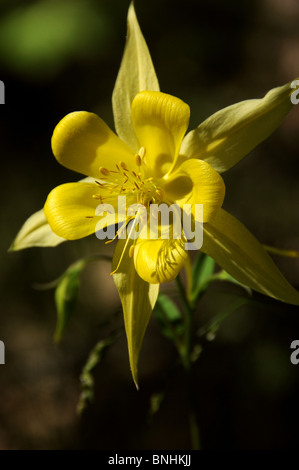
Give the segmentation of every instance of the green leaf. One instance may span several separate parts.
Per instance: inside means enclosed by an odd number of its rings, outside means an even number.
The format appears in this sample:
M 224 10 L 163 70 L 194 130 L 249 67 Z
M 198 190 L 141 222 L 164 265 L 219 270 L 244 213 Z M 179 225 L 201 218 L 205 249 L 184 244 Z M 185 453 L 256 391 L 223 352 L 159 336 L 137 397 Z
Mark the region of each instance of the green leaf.
M 228 316 L 236 311 L 241 307 L 251 302 L 251 300 L 246 297 L 237 297 L 233 296 L 233 301 L 225 308 L 218 314 L 198 330 L 196 334 L 199 338 L 205 336 L 207 340 L 213 340 L 221 324 Z
M 242 283 L 237 280 L 232 276 L 224 270 L 222 270 L 220 271 L 214 275 L 213 280 L 227 281 L 237 285 L 240 286 L 245 289 L 249 296 L 252 292 L 250 288 L 246 285 Z
M 154 311 L 155 318 L 157 319 L 159 325 L 164 336 L 176 342 L 183 332 L 183 326 L 181 313 L 175 303 L 167 296 L 163 294 L 159 294 L 156 305 Z
M 213 258 L 204 254 L 204 253 L 200 252 L 194 264 L 192 273 L 193 279 L 192 299 L 195 303 L 197 301 L 199 296 L 203 294 L 206 290 L 209 284 L 212 280 L 212 278 L 215 266 L 215 262 Z
M 79 278 L 82 271 L 86 265 L 86 261 L 80 261 L 70 266 L 62 277 L 55 291 L 55 301 L 57 312 L 57 322 L 55 334 L 55 340 L 56 342 L 60 341 L 67 325 L 74 310 L 78 299 L 80 282 Z
M 94 379 L 92 375 L 93 369 L 99 364 L 110 345 L 112 345 L 116 339 L 119 335 L 119 330 L 105 339 L 99 341 L 91 351 L 88 358 L 86 363 L 83 368 L 80 376 L 81 390 L 80 396 L 78 402 L 77 408 L 77 412 L 79 415 L 83 412 L 87 405 L 87 404 L 92 402 L 94 398 Z
M 55 292 L 55 301 L 57 312 L 57 324 L 54 339 L 57 343 L 60 341 L 67 325 L 74 311 L 78 299 L 80 283 L 80 275 L 88 263 L 102 260 L 111 261 L 110 257 L 103 255 L 93 255 L 79 260 L 70 266 L 59 279 Z M 58 282 L 55 280 L 52 285 Z
M 155 415 L 159 410 L 163 400 L 165 396 L 165 392 L 163 391 L 155 393 L 153 393 L 150 397 L 150 401 L 149 416 L 151 417 Z

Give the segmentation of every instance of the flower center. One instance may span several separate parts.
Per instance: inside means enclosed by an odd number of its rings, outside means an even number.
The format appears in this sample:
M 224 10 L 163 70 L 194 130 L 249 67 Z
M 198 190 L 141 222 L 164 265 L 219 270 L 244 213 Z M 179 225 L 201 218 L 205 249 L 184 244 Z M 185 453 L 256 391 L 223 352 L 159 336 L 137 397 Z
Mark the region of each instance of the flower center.
M 93 199 L 98 199 L 102 203 L 106 203 L 112 201 L 118 195 L 127 196 L 128 202 L 126 203 L 131 205 L 132 201 L 144 205 L 147 209 L 153 203 L 159 203 L 165 196 L 164 191 L 156 183 L 153 177 L 145 178 L 142 177 L 141 167 L 143 158 L 145 154 L 145 150 L 142 146 L 135 158 L 136 166 L 135 170 L 128 168 L 124 162 L 120 161 L 114 168 L 101 167 L 99 168 L 100 180 L 95 182 L 99 186 L 100 192 L 93 195 Z

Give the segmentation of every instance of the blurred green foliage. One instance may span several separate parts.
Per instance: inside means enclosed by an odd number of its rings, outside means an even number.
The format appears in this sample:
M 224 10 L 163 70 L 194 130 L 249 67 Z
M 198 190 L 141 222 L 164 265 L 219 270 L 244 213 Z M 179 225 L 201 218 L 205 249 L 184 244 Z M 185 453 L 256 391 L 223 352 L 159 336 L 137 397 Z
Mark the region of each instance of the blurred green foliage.
M 20 4 L 15 9 L 13 5 L 2 15 L 0 22 L 0 60 L 13 71 L 34 78 L 46 77 L 49 79 L 54 76 L 71 61 L 94 55 L 100 56 L 103 49 L 111 39 L 112 29 L 109 24 L 109 19 L 95 1 L 83 0 L 42 0 L 37 2 L 24 2 Z

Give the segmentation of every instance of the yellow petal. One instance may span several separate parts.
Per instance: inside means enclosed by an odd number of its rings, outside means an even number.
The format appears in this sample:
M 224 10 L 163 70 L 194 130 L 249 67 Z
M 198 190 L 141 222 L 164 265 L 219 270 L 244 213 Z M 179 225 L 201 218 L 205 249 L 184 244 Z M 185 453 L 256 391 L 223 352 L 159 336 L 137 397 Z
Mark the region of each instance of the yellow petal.
M 190 158 L 198 158 L 207 161 L 215 169 L 219 172 L 224 172 L 233 166 L 237 163 L 261 142 L 265 139 L 277 128 L 293 106 L 290 96 L 295 90 L 291 86 L 291 82 L 285 85 L 271 90 L 261 99 L 252 99 L 235 104 L 219 111 L 207 119 L 197 128 L 187 134 L 182 144 L 181 153 Z
M 112 97 L 113 111 L 116 131 L 120 138 L 130 146 L 136 152 L 139 150 L 131 119 L 131 108 L 132 102 L 137 93 L 144 90 L 152 90 L 159 91 L 159 85 L 149 51 L 139 26 L 136 16 L 133 3 L 131 3 L 128 13 L 127 26 L 127 38 L 124 53 Z
M 95 216 L 97 207 L 100 203 L 99 199 L 94 199 L 93 195 L 99 193 L 98 185 L 91 183 L 68 183 L 59 186 L 52 190 L 48 196 L 44 207 L 45 215 L 51 228 L 57 235 L 70 240 L 75 240 L 85 237 L 106 226 L 108 219 L 104 214 L 101 216 Z M 115 214 L 111 214 L 108 224 L 113 224 L 118 222 L 118 214 L 116 209 Z M 104 226 L 100 225 L 103 220 Z
M 99 178 L 102 176 L 99 170 L 100 167 L 115 170 L 115 165 L 122 161 L 130 167 L 135 166 L 135 157 L 131 149 L 115 135 L 102 119 L 95 114 L 81 111 L 83 112 L 73 112 L 64 117 L 55 128 L 52 139 L 52 146 L 53 152 L 58 162 L 70 169 L 95 178 Z
M 134 249 L 134 262 L 136 270 L 141 278 L 145 281 L 151 283 L 162 283 L 171 281 L 176 278 L 178 274 L 183 267 L 188 254 L 184 249 L 184 241 L 182 238 L 176 239 L 141 239 L 141 237 L 138 239 Z
M 18 233 L 16 237 L 9 250 L 10 251 L 16 251 L 35 246 L 44 247 L 48 247 L 55 246 L 67 240 L 56 235 L 51 229 L 48 223 L 44 213 L 43 208 L 29 217 L 24 224 Z
M 203 219 L 199 222 L 209 222 L 222 205 L 225 193 L 225 186 L 222 178 L 208 163 L 201 160 L 190 159 L 182 163 L 176 172 L 172 174 L 170 178 L 166 180 L 163 189 L 166 195 L 166 199 L 177 204 L 181 207 L 185 204 L 190 204 L 192 213 L 195 218 L 195 204 L 203 204 Z
M 222 209 L 220 209 L 215 218 L 209 223 L 204 225 L 203 244 L 202 251 L 210 256 L 226 271 L 241 283 L 246 285 L 259 292 L 279 300 L 292 304 L 299 305 L 299 292 L 292 287 L 279 270 L 258 240 L 239 221 Z
M 138 359 L 144 336 L 150 317 L 158 296 L 159 290 L 159 284 L 150 284 L 141 279 L 135 270 L 133 260 L 129 255 L 129 250 L 133 242 L 130 240 L 126 251 L 119 266 L 118 263 L 123 251 L 126 240 L 119 240 L 115 249 L 112 265 L 113 270 L 118 266 L 117 272 L 113 276 L 114 281 L 119 293 L 123 309 L 124 319 L 128 345 L 129 357 L 130 365 L 134 382 L 138 388 L 137 374 L 138 368 Z
M 44 213 L 44 209 L 41 209 L 29 217 L 23 225 L 9 249 L 9 251 L 16 251 L 35 246 L 40 247 L 48 247 L 55 246 L 67 240 L 58 236 L 52 231 L 49 225 Z M 88 177 L 79 181 L 86 182 L 93 182 L 94 180 Z
M 183 137 L 188 127 L 190 114 L 189 106 L 179 99 L 170 95 L 153 91 L 145 91 L 139 93 L 134 99 L 132 106 L 132 121 L 139 143 L 139 147 L 145 147 L 145 153 L 144 161 L 148 169 L 151 176 L 161 177 L 170 170 L 174 164 L 179 152 Z

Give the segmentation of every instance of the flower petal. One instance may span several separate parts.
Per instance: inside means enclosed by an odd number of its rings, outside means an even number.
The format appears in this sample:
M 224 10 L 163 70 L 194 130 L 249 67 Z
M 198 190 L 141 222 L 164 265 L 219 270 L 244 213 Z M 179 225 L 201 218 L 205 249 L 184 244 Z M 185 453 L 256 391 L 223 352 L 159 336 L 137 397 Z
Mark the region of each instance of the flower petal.
M 99 200 L 93 198 L 93 195 L 99 193 L 98 185 L 91 183 L 67 183 L 54 188 L 49 194 L 44 207 L 45 214 L 51 228 L 56 234 L 70 240 L 76 240 L 87 236 L 108 225 L 118 223 L 118 215 L 117 211 L 109 215 L 96 216 L 96 210 L 100 203 Z M 114 207 L 113 201 L 109 202 Z
M 292 304 L 299 305 L 299 292 L 292 287 L 279 270 L 258 240 L 246 229 L 244 225 L 224 210 L 220 209 L 215 218 L 209 223 L 204 225 L 203 244 L 202 251 L 210 256 L 226 271 L 241 283 L 246 285 L 259 292 L 279 300 Z
M 95 178 L 99 178 L 102 176 L 99 170 L 100 167 L 111 169 L 115 169 L 115 165 L 122 161 L 131 167 L 136 165 L 134 154 L 130 148 L 116 136 L 103 120 L 95 114 L 81 111 L 71 113 L 64 117 L 55 128 L 52 138 L 52 148 L 55 156 L 59 163 L 70 169 Z
M 170 176 L 163 186 L 167 199 L 177 204 L 181 207 L 185 204 L 190 204 L 192 213 L 195 218 L 195 204 L 203 204 L 203 219 L 199 222 L 208 222 L 216 213 L 222 205 L 225 193 L 225 186 L 222 178 L 208 163 L 201 160 L 190 159 L 181 164 L 177 171 Z
M 138 239 L 134 249 L 134 262 L 136 270 L 141 278 L 145 281 L 151 283 L 162 283 L 171 281 L 175 279 L 182 268 L 188 255 L 184 248 L 184 242 L 183 238 L 173 239 L 141 239 L 141 237 Z
M 123 252 L 127 240 L 119 240 L 115 249 L 112 264 L 113 270 L 117 267 L 117 272 L 113 274 L 113 279 L 118 290 L 123 308 L 124 319 L 128 345 L 130 365 L 134 382 L 138 388 L 137 376 L 138 364 L 138 359 L 144 336 L 150 317 L 158 296 L 159 290 L 159 284 L 150 284 L 144 281 L 136 272 L 132 258 L 129 257 L 129 249 L 133 242 L 130 240 L 126 251 L 119 266 L 118 264 Z
M 115 127 L 117 133 L 121 139 L 125 142 L 136 152 L 139 150 L 137 141 L 131 120 L 131 108 L 132 102 L 137 93 L 143 90 L 154 90 L 159 91 L 159 85 L 149 51 L 139 26 L 136 16 L 133 1 L 129 7 L 127 23 L 127 39 L 123 57 L 113 92 L 112 99 Z
M 55 246 L 67 240 L 58 236 L 52 231 L 48 223 L 44 213 L 43 208 L 30 216 L 23 225 L 8 251 L 16 251 L 35 246 L 44 247 L 50 247 Z
M 290 96 L 295 90 L 291 86 L 291 82 L 285 85 L 271 90 L 261 99 L 253 99 L 241 102 L 220 110 L 206 120 L 197 128 L 187 134 L 182 144 L 181 153 L 190 158 L 198 158 L 207 161 L 213 168 L 219 172 L 224 172 L 233 166 L 237 163 L 261 142 L 269 136 L 279 125 L 293 106 Z
M 145 147 L 145 153 L 144 161 L 149 170 L 151 176 L 161 177 L 172 168 L 178 155 L 183 137 L 188 127 L 190 114 L 189 106 L 181 100 L 170 95 L 154 91 L 145 91 L 139 93 L 134 99 L 132 106 L 132 121 L 139 143 L 139 147 Z

